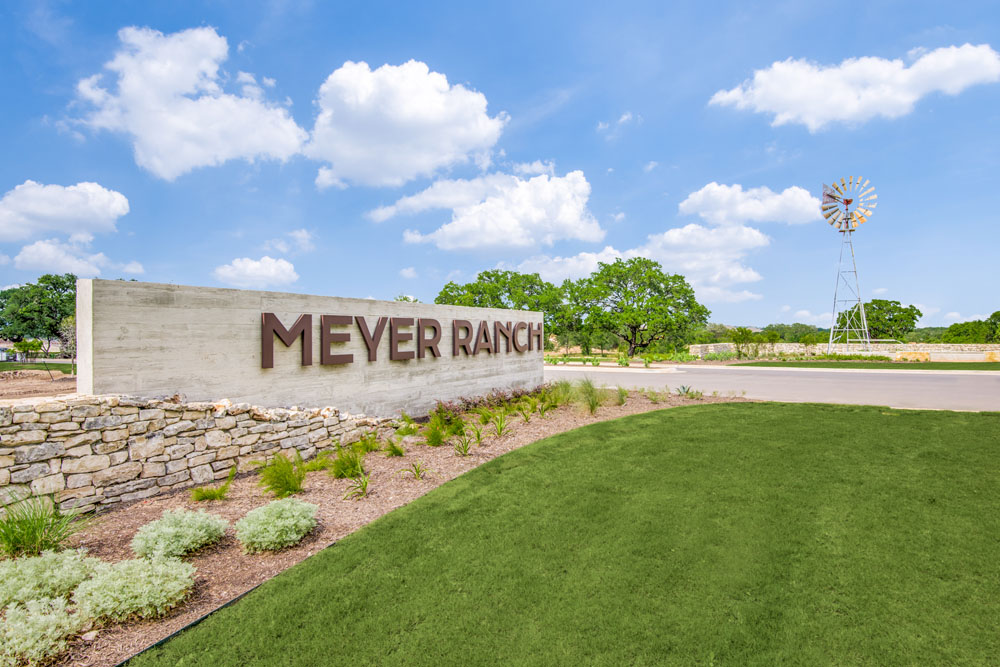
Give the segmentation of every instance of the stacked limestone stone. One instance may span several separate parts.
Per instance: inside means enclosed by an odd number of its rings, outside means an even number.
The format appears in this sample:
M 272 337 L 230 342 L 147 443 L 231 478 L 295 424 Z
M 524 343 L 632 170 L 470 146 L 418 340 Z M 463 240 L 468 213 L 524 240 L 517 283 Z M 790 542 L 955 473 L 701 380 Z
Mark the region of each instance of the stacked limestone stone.
M 306 458 L 339 442 L 346 444 L 357 440 L 365 429 L 389 429 L 390 420 L 354 416 L 329 408 L 310 410 L 261 408 L 245 404 L 215 403 L 184 403 L 113 396 L 88 396 L 61 400 L 27 400 L 0 407 L 0 505 L 34 495 L 53 494 L 61 509 L 78 508 L 85 512 L 106 505 L 149 497 L 173 489 L 198 485 L 224 478 L 234 464 L 242 471 L 280 451 L 296 449 Z

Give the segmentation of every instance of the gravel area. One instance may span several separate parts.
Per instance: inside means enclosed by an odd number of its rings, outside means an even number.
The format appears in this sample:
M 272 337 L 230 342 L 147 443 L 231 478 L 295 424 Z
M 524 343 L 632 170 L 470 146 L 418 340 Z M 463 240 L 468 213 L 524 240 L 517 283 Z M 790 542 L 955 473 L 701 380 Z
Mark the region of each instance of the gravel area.
M 654 404 L 642 393 L 632 392 L 624 406 L 604 406 L 592 416 L 579 406 L 566 406 L 550 412 L 542 419 L 537 414 L 526 424 L 519 415 L 511 415 L 512 430 L 501 438 L 489 437 L 467 457 L 458 457 L 450 444 L 435 448 L 420 444 L 405 445 L 406 456 L 387 458 L 380 451 L 367 454 L 365 464 L 371 476 L 369 496 L 359 501 L 342 499 L 350 480 L 331 479 L 324 471 L 308 473 L 304 491 L 295 497 L 318 505 L 318 527 L 297 546 L 272 554 L 243 555 L 231 526 L 222 541 L 187 558 L 197 569 L 194 591 L 189 599 L 165 618 L 104 626 L 90 643 L 76 638 L 58 665 L 103 666 L 115 665 L 390 511 L 408 503 L 441 484 L 503 454 L 543 438 L 595 422 L 681 405 L 746 400 L 711 396 L 696 401 L 670 394 Z M 129 543 L 140 526 L 159 518 L 165 510 L 177 508 L 204 509 L 234 523 L 249 511 L 273 500 L 257 484 L 258 476 L 251 472 L 235 479 L 227 500 L 193 503 L 188 489 L 144 500 L 99 514 L 87 528 L 71 540 L 71 546 L 84 547 L 92 554 L 110 562 L 133 557 Z M 418 462 L 433 471 L 420 481 L 399 472 L 413 462 Z

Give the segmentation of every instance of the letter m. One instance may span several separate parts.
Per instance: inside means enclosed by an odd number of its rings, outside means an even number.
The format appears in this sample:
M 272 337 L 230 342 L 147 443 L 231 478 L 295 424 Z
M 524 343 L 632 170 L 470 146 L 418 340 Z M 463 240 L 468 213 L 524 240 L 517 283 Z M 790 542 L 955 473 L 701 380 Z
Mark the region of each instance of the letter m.
M 302 347 L 301 352 L 301 365 L 307 366 L 312 364 L 312 317 L 309 313 L 301 315 L 290 329 L 286 329 L 273 313 L 262 313 L 261 346 L 261 368 L 273 368 L 274 362 L 274 335 L 278 337 L 285 346 L 290 346 L 294 343 L 296 338 L 301 338 Z

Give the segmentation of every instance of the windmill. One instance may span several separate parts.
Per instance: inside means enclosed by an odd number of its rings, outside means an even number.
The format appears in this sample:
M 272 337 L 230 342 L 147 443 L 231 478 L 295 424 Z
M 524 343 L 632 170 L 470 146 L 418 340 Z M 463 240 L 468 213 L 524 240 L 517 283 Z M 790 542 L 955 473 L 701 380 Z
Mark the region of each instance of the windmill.
M 877 195 L 869 180 L 851 176 L 838 182 L 834 181 L 832 186 L 823 185 L 822 208 L 823 217 L 843 235 L 835 289 L 832 321 L 827 353 L 832 353 L 835 342 L 860 343 L 865 351 L 870 350 L 871 341 L 860 290 L 852 235 L 857 229 L 872 216 L 872 211 L 877 205 Z M 850 265 L 845 262 L 845 251 L 849 251 Z

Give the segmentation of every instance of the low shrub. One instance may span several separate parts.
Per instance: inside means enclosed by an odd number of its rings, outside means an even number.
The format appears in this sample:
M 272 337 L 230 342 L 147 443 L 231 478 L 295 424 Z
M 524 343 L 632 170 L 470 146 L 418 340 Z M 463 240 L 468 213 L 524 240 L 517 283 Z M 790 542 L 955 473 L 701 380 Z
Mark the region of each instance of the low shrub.
M 425 430 L 424 433 L 425 445 L 435 447 L 443 445 L 444 444 L 445 438 L 445 432 L 439 424 L 431 422 Z
M 0 609 L 13 602 L 23 603 L 34 599 L 62 597 L 69 596 L 80 583 L 92 576 L 103 561 L 87 556 L 84 550 L 67 550 L 58 552 L 52 551 L 43 552 L 41 555 L 0 561 Z
M 191 490 L 191 499 L 195 502 L 224 500 L 237 473 L 237 465 L 231 467 L 226 480 L 221 486 L 215 487 L 198 487 Z
M 8 505 L 0 519 L 0 554 L 14 557 L 26 555 L 31 556 L 37 555 L 47 550 L 58 550 L 69 537 L 83 528 L 88 520 L 80 518 L 77 512 L 61 513 L 56 506 L 51 495 L 30 498 Z
M 621 386 L 616 386 L 617 398 L 617 404 L 620 406 L 625 405 L 629 394 L 628 389 Z
M 279 499 L 301 492 L 306 475 L 305 465 L 299 452 L 295 449 L 293 461 L 281 453 L 276 453 L 270 463 L 261 468 L 259 485 L 275 495 Z
M 137 556 L 146 558 L 157 557 L 180 557 L 221 539 L 229 525 L 225 519 L 202 511 L 189 511 L 181 509 L 166 510 L 159 519 L 143 525 L 138 531 L 131 542 L 131 547 Z
M 355 450 L 338 446 L 336 453 L 336 457 L 331 459 L 330 465 L 328 469 L 331 476 L 336 479 L 351 478 L 357 477 L 365 472 L 363 468 L 363 456 Z
M 737 357 L 736 353 L 732 351 L 723 351 L 725 352 L 707 353 L 701 356 L 702 360 L 714 361 L 727 361 L 736 359 Z
M 319 506 L 292 498 L 287 498 L 282 500 L 277 500 L 249 512 L 236 523 L 236 535 L 246 553 L 279 550 L 296 544 L 318 524 L 314 516 Z
M 361 435 L 358 441 L 353 444 L 352 448 L 358 453 L 363 454 L 380 449 L 377 433 L 373 431 L 368 431 Z
M 73 595 L 79 613 L 96 620 L 109 619 L 119 621 L 131 618 L 149 618 L 162 616 L 186 598 L 193 588 L 195 568 L 190 564 L 174 558 L 139 558 L 101 566 L 92 578 L 81 583 Z
M 15 603 L 7 607 L 3 621 L 0 625 L 0 665 L 11 666 L 23 664 L 36 665 L 47 661 L 65 650 L 67 637 L 80 631 L 89 620 L 81 614 L 69 612 L 64 598 L 40 598 L 21 603 Z

